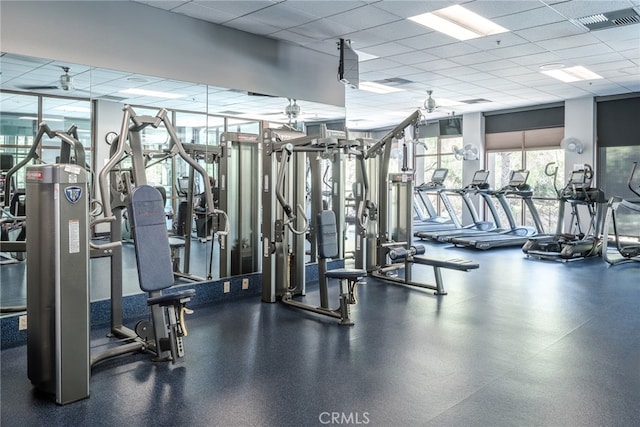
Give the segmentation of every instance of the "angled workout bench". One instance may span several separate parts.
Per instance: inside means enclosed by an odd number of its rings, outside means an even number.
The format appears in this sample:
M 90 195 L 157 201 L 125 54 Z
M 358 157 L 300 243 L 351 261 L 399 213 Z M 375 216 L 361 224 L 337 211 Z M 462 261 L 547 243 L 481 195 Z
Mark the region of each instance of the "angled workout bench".
M 159 191 L 151 185 L 141 185 L 131 192 L 129 209 L 137 262 L 139 283 L 142 290 L 148 293 L 147 305 L 151 307 L 152 321 L 152 331 L 148 322 L 141 322 L 136 328 L 136 333 L 146 341 L 155 340 L 154 350 L 156 354 L 156 360 L 171 360 L 175 363 L 177 359 L 184 356 L 183 337 L 188 335 L 183 315 L 190 312 L 185 305 L 195 294 L 195 290 L 188 289 L 165 294 L 162 292 L 174 286 L 174 276 L 172 266 L 172 258 L 166 225 L 163 200 Z
M 457 270 L 466 272 L 470 270 L 479 268 L 479 263 L 468 260 L 456 258 L 446 259 L 432 258 L 421 255 L 417 255 L 412 258 L 412 263 L 433 266 L 436 284 L 434 294 L 439 295 L 446 295 L 447 293 L 444 288 L 441 272 L 441 268 Z M 425 286 L 431 289 L 434 287 Z
M 479 264 L 473 261 L 457 258 L 452 258 L 448 259 L 442 258 L 424 256 L 424 247 L 420 244 L 418 247 L 412 246 L 410 250 L 403 248 L 396 248 L 389 252 L 390 258 L 395 261 L 405 261 L 402 263 L 397 263 L 381 267 L 371 273 L 372 276 L 393 283 L 412 286 L 435 290 L 434 295 L 446 295 L 441 272 L 441 268 L 456 270 L 466 272 L 470 270 L 479 268 Z M 434 268 L 435 281 L 435 285 L 421 283 L 412 281 L 411 276 L 411 264 L 415 264 L 431 266 Z M 402 269 L 404 267 L 404 278 L 397 277 L 386 275 L 388 273 Z

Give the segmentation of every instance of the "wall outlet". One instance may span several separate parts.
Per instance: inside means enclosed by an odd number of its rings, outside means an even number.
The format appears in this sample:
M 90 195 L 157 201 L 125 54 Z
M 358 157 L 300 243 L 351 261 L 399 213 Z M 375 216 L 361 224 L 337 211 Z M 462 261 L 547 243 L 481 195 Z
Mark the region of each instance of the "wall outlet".
M 224 293 L 229 293 L 230 291 L 230 283 L 229 281 L 225 281 L 224 284 Z
M 249 286 L 249 279 L 247 278 L 243 278 L 242 281 L 242 290 L 248 290 Z
M 19 330 L 26 330 L 27 328 L 27 317 L 26 315 L 22 315 L 20 316 L 19 317 L 19 324 L 18 326 Z

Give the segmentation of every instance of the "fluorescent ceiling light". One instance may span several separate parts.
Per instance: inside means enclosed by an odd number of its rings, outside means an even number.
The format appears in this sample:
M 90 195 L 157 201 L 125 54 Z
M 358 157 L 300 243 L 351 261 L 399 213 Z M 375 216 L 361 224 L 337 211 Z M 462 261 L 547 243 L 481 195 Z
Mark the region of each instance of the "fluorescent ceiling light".
M 541 72 L 551 77 L 555 78 L 564 82 L 571 82 L 589 80 L 601 79 L 603 77 L 591 71 L 584 67 L 580 66 L 574 66 L 574 67 L 551 70 L 542 70 Z
M 146 96 L 154 97 L 172 99 L 180 98 L 186 96 L 186 95 L 172 93 L 157 91 L 149 90 L 134 88 L 123 90 L 118 92 L 121 93 Z
M 361 62 L 365 61 L 379 58 L 379 56 L 378 56 L 361 51 L 357 50 L 355 50 L 358 56 L 358 61 Z
M 43 118 L 42 121 L 45 122 L 63 122 L 64 120 L 65 119 L 53 118 Z M 38 117 L 34 116 L 22 116 L 18 118 L 24 120 L 38 120 Z
M 448 35 L 460 40 L 466 40 L 501 33 L 508 32 L 509 30 L 458 5 L 455 5 L 432 12 L 407 18 L 417 23 Z
M 360 82 L 359 89 L 367 91 L 381 94 L 385 94 L 395 92 L 404 91 L 402 89 L 373 82 Z
M 55 110 L 59 110 L 67 112 L 87 112 L 87 113 L 91 112 L 90 108 L 86 107 L 74 106 L 59 106 L 54 108 Z

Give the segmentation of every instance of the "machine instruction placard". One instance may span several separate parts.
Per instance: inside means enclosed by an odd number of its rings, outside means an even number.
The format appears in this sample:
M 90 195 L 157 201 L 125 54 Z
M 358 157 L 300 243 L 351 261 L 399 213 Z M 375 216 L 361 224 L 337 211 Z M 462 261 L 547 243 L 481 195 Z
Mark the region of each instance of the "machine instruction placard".
M 80 223 L 79 219 L 70 219 L 69 222 L 69 228 L 68 226 L 69 234 L 69 253 L 80 253 Z

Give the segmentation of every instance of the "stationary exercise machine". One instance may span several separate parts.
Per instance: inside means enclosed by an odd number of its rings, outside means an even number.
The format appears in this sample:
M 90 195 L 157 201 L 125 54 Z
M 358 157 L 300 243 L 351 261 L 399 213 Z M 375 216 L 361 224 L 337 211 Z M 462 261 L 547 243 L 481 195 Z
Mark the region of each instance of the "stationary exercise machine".
M 11 251 L 16 247 L 10 242 L 24 242 L 26 237 L 25 218 L 25 199 L 24 191 L 16 191 L 15 180 L 12 176 L 7 181 L 7 172 L 13 168 L 14 164 L 14 158 L 12 154 L 0 154 L 0 260 L 0 265 L 18 263 L 24 259 L 24 253 Z M 5 189 L 8 190 L 9 197 L 5 195 Z M 6 205 L 4 199 L 8 197 Z
M 529 238 L 522 247 L 522 251 L 529 257 L 562 261 L 566 261 L 582 259 L 600 254 L 602 243 L 601 237 L 604 218 L 605 200 L 603 191 L 597 188 L 592 187 L 593 171 L 590 165 L 585 164 L 582 168 L 572 171 L 566 185 L 561 189 L 557 189 L 557 166 L 551 163 L 546 166 L 545 171 L 547 175 L 554 178 L 554 186 L 558 195 L 559 205 L 559 213 L 555 234 L 543 234 Z M 588 225 L 585 231 L 579 210 L 581 206 L 586 208 L 589 216 Z M 571 209 L 570 219 L 571 229 L 565 232 L 565 209 L 568 204 Z
M 526 242 L 530 236 L 543 232 L 543 227 L 536 207 L 532 199 L 533 191 L 527 183 L 529 171 L 525 170 L 515 170 L 511 171 L 508 184 L 504 187 L 496 191 L 490 193 L 498 200 L 507 218 L 509 224 L 509 228 L 504 230 L 491 230 L 486 233 L 469 236 L 461 236 L 450 239 L 450 242 L 457 246 L 470 247 L 483 250 L 500 247 L 511 247 L 516 246 L 520 247 Z M 512 195 L 522 199 L 530 214 L 535 224 L 534 228 L 525 226 L 517 225 L 513 214 L 506 197 L 508 195 Z
M 25 226 L 26 200 L 25 189 L 16 189 L 14 175 L 31 162 L 37 162 L 40 158 L 38 152 L 45 136 L 51 139 L 60 139 L 60 149 L 58 157 L 58 164 L 77 164 L 84 168 L 90 173 L 90 169 L 85 161 L 85 154 L 77 135 L 77 125 L 72 125 L 66 130 L 55 130 L 50 128 L 46 122 L 41 122 L 32 144 L 27 154 L 21 161 L 14 165 L 13 159 L 3 156 L 8 167 L 11 162 L 11 167 L 2 173 L 3 191 L 2 199 L 3 205 L 1 223 L 4 228 L 8 227 L 20 229 L 19 235 L 13 241 L 5 235 L 1 244 L 3 252 L 16 253 L 14 260 L 22 260 L 26 251 L 26 230 Z
M 340 248 L 344 242 L 344 229 L 337 226 L 337 217 L 344 221 L 344 180 L 343 157 L 350 153 L 357 153 L 357 143 L 329 134 L 325 126 L 321 126 L 319 135 L 307 136 L 301 133 L 280 129 L 265 129 L 263 134 L 262 231 L 262 278 L 263 282 L 262 299 L 265 303 L 280 301 L 289 306 L 338 319 L 341 325 L 353 325 L 349 306 L 356 303 L 356 284 L 367 272 L 360 269 L 343 269 L 327 270 L 328 259 L 340 257 Z M 295 298 L 306 295 L 306 272 L 307 244 L 311 261 L 317 260 L 320 305 L 312 305 Z M 332 210 L 323 209 L 322 178 L 321 159 L 330 160 L 333 169 L 332 190 L 343 202 L 332 204 Z M 332 309 L 329 305 L 328 279 L 337 279 L 340 284 L 338 309 Z M 309 200 L 311 215 L 306 214 Z M 307 181 L 307 169 L 311 178 Z
M 177 360 L 182 356 L 180 334 L 170 332 L 187 329 L 181 324 L 184 312 L 181 307 L 193 295 L 189 292 L 179 292 L 165 295 L 161 292 L 174 284 L 173 272 L 170 281 L 166 272 L 172 266 L 162 196 L 156 189 L 149 189 L 146 182 L 145 167 L 141 133 L 148 126 L 157 128 L 163 125 L 170 138 L 169 152 L 180 157 L 200 174 L 205 190 L 206 210 L 220 226 L 221 234 L 228 228 L 226 214 L 214 207 L 209 180 L 206 171 L 185 149 L 168 117 L 168 111 L 162 108 L 155 116 L 137 115 L 132 107 L 127 105 L 123 109 L 124 114 L 120 131 L 114 139 L 110 158 L 98 175 L 103 207 L 103 218 L 94 219 L 92 224 L 105 223 L 110 225 L 110 241 L 100 248 L 111 260 L 111 335 L 127 342 L 92 358 L 92 365 L 112 356 L 133 351 L 149 350 L 157 360 Z M 133 330 L 123 325 L 122 288 L 122 274 L 121 221 L 123 209 L 129 210 L 136 249 L 140 287 L 149 294 L 147 300 L 151 310 L 151 322 L 140 321 Z M 131 167 L 126 169 L 119 166 L 126 158 L 130 159 Z M 178 314 L 176 325 L 171 314 L 171 310 Z M 146 234 L 136 231 L 136 226 L 144 228 Z M 138 190 L 140 199 L 134 197 Z
M 471 217 L 471 223 L 452 229 L 451 228 L 416 231 L 414 235 L 422 240 L 430 240 L 440 242 L 448 242 L 453 238 L 478 234 L 501 228 L 501 221 L 494 204 L 491 198 L 492 190 L 487 182 L 490 172 L 485 170 L 479 170 L 475 172 L 471 182 L 463 188 L 446 190 L 461 196 L 465 206 Z M 480 220 L 475 206 L 470 197 L 474 195 L 479 195 L 491 213 L 494 222 Z
M 448 173 L 448 169 L 444 168 L 435 169 L 429 182 L 418 185 L 414 187 L 414 209 L 417 217 L 414 221 L 414 229 L 416 233 L 420 231 L 453 229 L 463 227 L 448 197 L 444 182 Z M 442 202 L 449 217 L 443 217 L 438 215 L 428 195 L 436 195 Z
M 638 223 L 638 218 L 640 218 L 640 185 L 636 184 L 634 185 L 633 181 L 637 166 L 637 162 L 634 162 L 627 183 L 629 190 L 635 195 L 639 197 L 638 199 L 632 199 L 615 196 L 610 198 L 607 205 L 607 212 L 603 232 L 603 244 L 602 255 L 604 260 L 611 265 L 616 265 L 627 262 L 640 262 L 640 239 Z M 610 250 L 608 246 L 612 239 L 611 231 L 613 231 L 613 240 L 615 243 L 615 248 Z M 613 251 L 617 252 L 617 256 L 612 256 Z
M 456 258 L 446 259 L 423 256 L 426 250 L 423 245 L 413 245 L 413 213 L 414 171 L 408 166 L 408 143 L 405 139 L 407 128 L 414 127 L 414 137 L 422 114 L 418 109 L 378 140 L 367 146 L 362 157 L 360 176 L 364 185 L 364 190 L 358 202 L 359 210 L 365 215 L 358 215 L 365 221 L 359 220 L 359 227 L 363 227 L 365 244 L 356 247 L 356 259 L 365 259 L 368 275 L 396 284 L 407 285 L 435 290 L 436 295 L 446 295 L 441 273 L 442 268 L 463 271 L 479 268 L 477 263 Z M 434 267 L 435 285 L 417 282 L 412 279 L 412 270 L 414 265 L 425 265 Z M 404 156 L 401 172 L 389 173 L 392 144 L 394 139 L 402 142 Z M 367 176 L 375 174 L 378 178 L 370 189 Z

